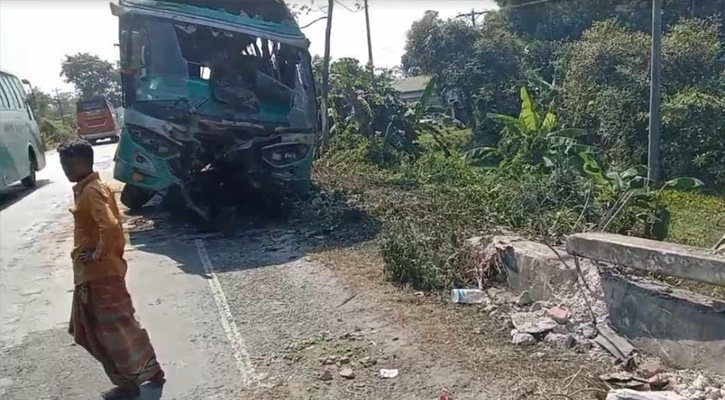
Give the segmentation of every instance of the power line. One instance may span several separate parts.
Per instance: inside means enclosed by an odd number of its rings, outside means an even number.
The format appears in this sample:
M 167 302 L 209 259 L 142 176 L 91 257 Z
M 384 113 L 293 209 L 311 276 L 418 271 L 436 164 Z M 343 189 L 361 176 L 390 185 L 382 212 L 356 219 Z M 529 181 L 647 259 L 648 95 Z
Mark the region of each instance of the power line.
M 535 0 L 529 2 L 513 6 L 501 7 L 501 10 L 505 10 L 512 9 L 533 5 L 549 2 L 553 0 Z
M 304 29 L 310 26 L 319 21 L 327 19 L 328 18 L 325 14 L 325 16 L 320 17 L 303 26 L 300 27 L 300 29 Z
M 354 10 L 346 6 L 345 4 L 338 0 L 334 0 L 336 4 L 337 4 L 344 8 L 348 11 L 353 13 L 357 13 L 362 11 L 362 9 L 360 9 Z
M 456 15 L 456 18 L 469 17 L 471 18 L 472 25 L 475 26 L 476 24 L 476 18 L 479 16 L 498 11 L 505 10 L 515 9 L 527 6 L 545 3 L 552 1 L 553 0 L 535 0 L 529 2 L 517 5 L 512 6 L 502 7 L 497 10 L 491 10 L 477 11 L 476 12 L 474 8 L 470 13 L 463 13 Z

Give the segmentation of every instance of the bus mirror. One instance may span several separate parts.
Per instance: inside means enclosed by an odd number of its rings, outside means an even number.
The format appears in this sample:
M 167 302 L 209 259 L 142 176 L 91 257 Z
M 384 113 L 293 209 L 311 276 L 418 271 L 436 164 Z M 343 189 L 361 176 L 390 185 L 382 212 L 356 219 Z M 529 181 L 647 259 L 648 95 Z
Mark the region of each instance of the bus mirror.
M 126 69 L 135 70 L 140 68 L 143 66 L 142 57 L 143 46 L 141 33 L 137 31 L 132 31 L 129 33 L 126 29 L 121 32 L 119 45 L 121 56 L 121 65 L 122 69 Z
M 119 45 L 120 49 L 120 55 L 121 55 L 120 59 L 121 69 L 125 69 L 129 67 L 128 51 L 129 45 L 129 36 L 127 30 L 122 30 L 120 34 L 120 41 Z
M 30 105 L 30 106 L 34 108 L 36 103 L 35 91 L 34 91 L 30 81 L 27 79 L 22 79 L 21 82 L 23 85 L 27 85 L 29 90 L 30 91 L 26 93 L 29 93 L 28 100 L 27 100 Z
M 142 53 L 143 49 L 142 36 L 140 32 L 136 31 L 132 31 L 131 34 L 130 43 L 131 47 L 130 52 L 130 66 L 134 69 L 138 69 L 142 67 Z

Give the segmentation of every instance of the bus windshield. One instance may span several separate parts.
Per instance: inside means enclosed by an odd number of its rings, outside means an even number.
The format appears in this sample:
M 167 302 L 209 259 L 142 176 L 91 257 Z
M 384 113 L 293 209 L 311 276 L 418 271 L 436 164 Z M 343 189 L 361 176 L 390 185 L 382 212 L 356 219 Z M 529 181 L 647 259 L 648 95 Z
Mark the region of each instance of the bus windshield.
M 315 98 L 309 55 L 306 50 L 283 43 L 242 33 L 225 31 L 207 26 L 149 18 L 141 23 L 145 43 L 143 56 L 145 71 L 137 82 L 136 95 L 137 108 L 149 108 L 148 103 L 166 102 L 180 100 L 196 109 L 200 115 L 237 121 L 250 120 L 294 127 L 310 128 L 315 120 Z

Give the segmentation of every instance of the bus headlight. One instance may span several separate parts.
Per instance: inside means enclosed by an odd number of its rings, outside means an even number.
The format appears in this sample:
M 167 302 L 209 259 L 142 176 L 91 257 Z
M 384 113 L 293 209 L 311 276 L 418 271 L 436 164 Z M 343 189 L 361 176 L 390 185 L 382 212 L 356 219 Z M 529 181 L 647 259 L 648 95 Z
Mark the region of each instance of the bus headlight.
M 282 143 L 264 147 L 262 150 L 262 155 L 265 161 L 276 166 L 281 166 L 293 163 L 302 160 L 307 157 L 309 150 L 309 146 L 297 143 Z

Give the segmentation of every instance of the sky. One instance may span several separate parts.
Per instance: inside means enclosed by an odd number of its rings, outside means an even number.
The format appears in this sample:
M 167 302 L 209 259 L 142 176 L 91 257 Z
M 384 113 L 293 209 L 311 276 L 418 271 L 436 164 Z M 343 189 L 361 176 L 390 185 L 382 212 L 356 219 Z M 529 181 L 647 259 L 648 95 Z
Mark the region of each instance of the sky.
M 69 91 L 73 89 L 60 75 L 60 66 L 65 54 L 88 52 L 113 62 L 118 61 L 118 48 L 114 45 L 118 42 L 117 19 L 110 13 L 109 0 L 0 0 L 0 68 L 16 75 L 49 92 L 54 90 Z M 406 32 L 413 22 L 421 18 L 427 10 L 437 10 L 443 18 L 453 17 L 463 11 L 492 9 L 496 7 L 493 0 L 369 0 L 374 59 L 376 66 L 389 67 L 399 65 L 404 48 Z M 364 12 L 351 12 L 340 6 L 336 6 L 333 15 L 331 54 L 333 58 L 352 57 L 367 62 L 367 47 Z M 303 30 L 311 41 L 311 54 L 324 54 L 325 20 Z M 321 16 L 319 12 L 299 17 L 302 26 Z M 354 0 L 338 0 L 354 11 Z M 326 4 L 325 0 L 315 0 L 314 5 Z M 310 0 L 293 0 L 298 4 Z

